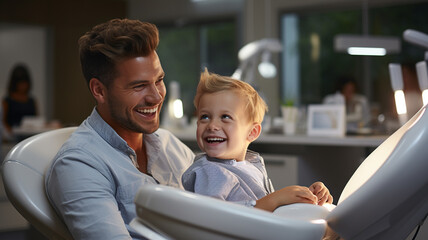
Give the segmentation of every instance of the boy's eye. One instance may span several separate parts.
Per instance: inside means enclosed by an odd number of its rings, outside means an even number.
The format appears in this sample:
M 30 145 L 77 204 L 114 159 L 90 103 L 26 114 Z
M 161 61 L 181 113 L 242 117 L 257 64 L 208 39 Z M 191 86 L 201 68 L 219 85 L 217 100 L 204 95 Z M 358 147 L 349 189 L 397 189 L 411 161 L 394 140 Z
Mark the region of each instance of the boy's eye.
M 222 119 L 231 119 L 233 118 L 229 115 L 226 114 L 222 115 Z
M 208 115 L 204 114 L 200 116 L 200 120 L 204 120 L 209 119 Z

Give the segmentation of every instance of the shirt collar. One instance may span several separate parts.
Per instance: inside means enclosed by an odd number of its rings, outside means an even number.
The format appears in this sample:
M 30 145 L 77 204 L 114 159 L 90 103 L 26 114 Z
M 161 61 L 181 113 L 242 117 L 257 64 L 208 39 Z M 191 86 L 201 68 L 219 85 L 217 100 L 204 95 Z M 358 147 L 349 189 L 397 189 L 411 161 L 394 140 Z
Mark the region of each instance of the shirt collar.
M 249 150 L 247 150 L 245 157 L 245 161 L 247 161 L 253 163 L 257 163 L 261 161 L 261 157 L 259 153 Z M 235 159 L 219 159 L 211 157 L 210 157 L 204 153 L 196 157 L 195 161 L 201 158 L 205 155 L 206 157 L 209 161 L 220 162 L 228 164 L 233 165 L 237 162 L 236 161 Z
M 88 119 L 88 122 L 93 129 L 108 143 L 114 148 L 125 153 L 127 153 L 127 155 L 131 154 L 135 155 L 135 154 L 134 150 L 130 147 L 129 146 L 125 140 L 119 136 L 113 128 L 106 122 L 104 120 L 99 114 L 95 107 L 92 112 Z

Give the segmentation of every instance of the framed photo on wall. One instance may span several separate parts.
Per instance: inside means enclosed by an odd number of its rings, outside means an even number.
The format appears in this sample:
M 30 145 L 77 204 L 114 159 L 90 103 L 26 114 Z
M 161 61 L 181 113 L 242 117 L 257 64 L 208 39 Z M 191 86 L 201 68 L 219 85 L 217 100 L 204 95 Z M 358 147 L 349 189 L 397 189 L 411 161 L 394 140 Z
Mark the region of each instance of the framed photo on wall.
M 307 134 L 311 136 L 345 136 L 346 128 L 346 119 L 345 106 L 340 104 L 335 105 L 319 104 L 313 104 L 308 106 Z

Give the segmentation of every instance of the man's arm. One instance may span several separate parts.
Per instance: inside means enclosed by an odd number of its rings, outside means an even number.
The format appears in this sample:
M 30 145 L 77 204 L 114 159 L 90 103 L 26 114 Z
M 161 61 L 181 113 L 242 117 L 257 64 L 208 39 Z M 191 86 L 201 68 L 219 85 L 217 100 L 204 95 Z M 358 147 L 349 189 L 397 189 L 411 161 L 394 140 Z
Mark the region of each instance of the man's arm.
M 75 239 L 131 239 L 130 235 L 127 229 L 119 210 L 117 202 L 115 198 L 114 183 L 109 180 L 109 176 L 103 175 L 98 168 L 102 166 L 94 166 L 75 159 L 61 159 L 56 161 L 46 182 L 47 193 L 50 200 L 57 212 L 65 222 L 69 230 Z

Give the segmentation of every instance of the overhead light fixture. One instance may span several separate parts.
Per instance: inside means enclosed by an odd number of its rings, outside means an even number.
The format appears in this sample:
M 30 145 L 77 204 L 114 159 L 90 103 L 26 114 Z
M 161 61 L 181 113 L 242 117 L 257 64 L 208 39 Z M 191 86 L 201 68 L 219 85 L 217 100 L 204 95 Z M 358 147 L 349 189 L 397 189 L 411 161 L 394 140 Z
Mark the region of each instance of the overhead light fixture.
M 346 52 L 351 55 L 374 56 L 384 56 L 387 54 L 399 53 L 401 50 L 401 43 L 399 37 L 385 36 L 373 36 L 369 35 L 369 19 L 368 4 L 368 0 L 362 0 L 362 24 L 363 28 L 362 35 L 358 35 L 340 34 L 335 36 L 334 41 L 334 47 L 337 52 Z
M 377 56 L 382 56 L 386 55 L 386 49 L 384 48 L 363 47 L 349 47 L 347 52 L 351 55 L 358 55 Z
M 399 53 L 401 50 L 401 46 L 400 39 L 396 37 L 386 37 L 384 36 L 380 37 L 376 36 L 352 35 L 336 35 L 334 39 L 334 45 L 335 51 L 340 52 L 346 52 L 351 55 L 377 56 L 383 56 L 387 54 Z

